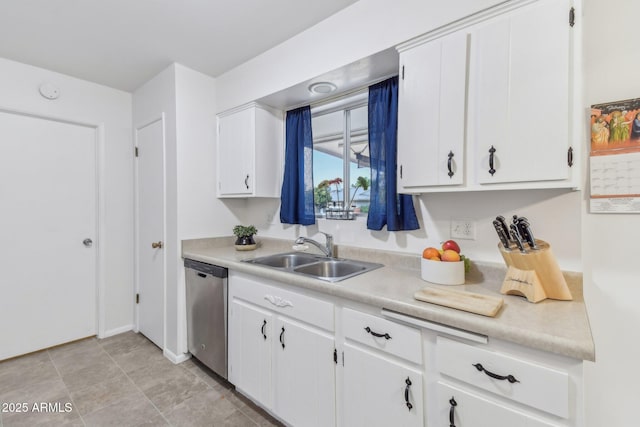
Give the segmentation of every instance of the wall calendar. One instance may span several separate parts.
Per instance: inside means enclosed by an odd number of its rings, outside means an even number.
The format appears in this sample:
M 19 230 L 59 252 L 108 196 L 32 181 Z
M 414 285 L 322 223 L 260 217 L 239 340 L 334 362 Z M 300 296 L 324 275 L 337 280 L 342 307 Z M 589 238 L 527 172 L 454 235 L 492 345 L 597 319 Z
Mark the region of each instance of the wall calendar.
M 591 133 L 590 144 L 591 148 L 590 159 L 590 212 L 595 213 L 640 213 L 640 98 L 595 105 L 591 106 L 590 125 Z

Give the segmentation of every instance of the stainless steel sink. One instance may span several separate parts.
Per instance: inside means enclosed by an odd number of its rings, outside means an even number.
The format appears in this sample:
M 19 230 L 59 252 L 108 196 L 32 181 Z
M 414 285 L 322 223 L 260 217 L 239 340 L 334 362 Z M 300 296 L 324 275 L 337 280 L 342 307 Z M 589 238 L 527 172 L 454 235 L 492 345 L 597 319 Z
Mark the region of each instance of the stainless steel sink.
M 344 259 L 332 258 L 304 253 L 282 253 L 258 258 L 245 261 L 247 262 L 271 268 L 274 268 L 331 282 L 337 282 L 375 269 L 383 266 L 382 264 L 372 263 L 361 261 Z
M 285 253 L 283 254 L 277 254 L 254 259 L 247 262 L 249 262 L 270 267 L 287 269 L 291 269 L 298 266 L 315 262 L 325 257 L 323 257 L 305 253 Z

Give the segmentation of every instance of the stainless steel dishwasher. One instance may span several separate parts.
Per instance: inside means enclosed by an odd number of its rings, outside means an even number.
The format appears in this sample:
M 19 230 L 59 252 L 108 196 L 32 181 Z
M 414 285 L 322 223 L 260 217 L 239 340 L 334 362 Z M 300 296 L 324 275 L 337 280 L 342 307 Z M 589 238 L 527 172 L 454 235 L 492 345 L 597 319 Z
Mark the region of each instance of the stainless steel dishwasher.
M 185 258 L 187 323 L 188 349 L 192 355 L 220 376 L 227 378 L 227 269 L 225 268 L 188 259 Z

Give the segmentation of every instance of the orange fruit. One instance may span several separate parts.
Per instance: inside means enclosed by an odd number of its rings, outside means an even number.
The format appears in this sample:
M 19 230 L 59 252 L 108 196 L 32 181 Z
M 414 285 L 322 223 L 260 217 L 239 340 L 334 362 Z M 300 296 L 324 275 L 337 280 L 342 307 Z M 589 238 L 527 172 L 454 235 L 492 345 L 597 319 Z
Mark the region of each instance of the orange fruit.
M 460 256 L 456 251 L 452 250 L 445 250 L 442 255 L 441 258 L 442 261 L 453 262 L 461 261 L 460 260 Z
M 428 247 L 422 252 L 422 257 L 426 259 L 431 259 L 435 257 L 440 257 L 439 250 L 433 247 Z

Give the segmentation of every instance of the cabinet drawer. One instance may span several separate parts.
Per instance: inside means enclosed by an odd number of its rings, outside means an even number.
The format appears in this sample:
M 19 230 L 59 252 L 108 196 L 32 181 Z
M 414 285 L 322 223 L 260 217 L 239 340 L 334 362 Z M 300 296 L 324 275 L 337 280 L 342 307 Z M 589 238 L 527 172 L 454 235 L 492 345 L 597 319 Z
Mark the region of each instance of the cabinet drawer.
M 435 425 L 441 426 L 448 425 L 456 427 L 558 427 L 556 425 L 505 405 L 487 399 L 462 389 L 444 383 L 438 382 L 438 408 Z
M 569 374 L 565 372 L 512 357 L 508 355 L 458 342 L 439 336 L 437 340 L 437 358 L 438 370 L 443 374 L 504 397 L 561 417 L 568 418 L 569 404 Z M 496 378 L 489 375 L 500 376 Z
M 421 335 L 419 329 L 414 328 L 364 313 L 345 308 L 343 311 L 343 321 L 345 338 L 358 342 L 371 347 L 402 358 L 417 364 L 422 364 L 422 358 Z
M 230 294 L 231 298 L 239 298 L 270 310 L 305 322 L 328 331 L 334 331 L 334 307 L 332 303 L 278 287 L 265 284 L 250 276 L 231 273 L 229 280 Z

